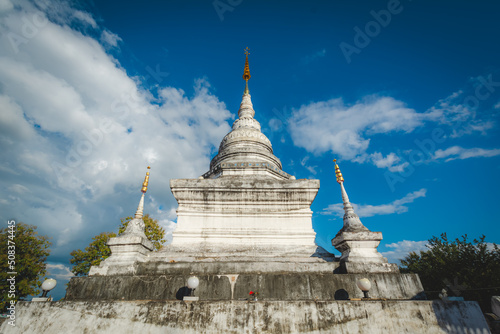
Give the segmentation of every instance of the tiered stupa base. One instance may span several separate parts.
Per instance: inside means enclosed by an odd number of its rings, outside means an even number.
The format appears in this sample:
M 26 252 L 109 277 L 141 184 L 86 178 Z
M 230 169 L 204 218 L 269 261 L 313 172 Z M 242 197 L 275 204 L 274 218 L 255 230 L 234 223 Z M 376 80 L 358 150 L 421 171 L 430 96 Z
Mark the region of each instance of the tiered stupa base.
M 316 252 L 315 233 L 312 227 L 310 206 L 316 195 L 319 188 L 319 180 L 283 180 L 257 175 L 243 176 L 224 176 L 214 179 L 181 179 L 171 180 L 171 189 L 179 204 L 177 212 L 177 227 L 173 234 L 173 242 L 162 250 L 160 254 L 171 260 L 198 261 L 206 259 L 230 261 L 257 261 L 272 258 L 294 258 L 302 258 L 305 262 Z

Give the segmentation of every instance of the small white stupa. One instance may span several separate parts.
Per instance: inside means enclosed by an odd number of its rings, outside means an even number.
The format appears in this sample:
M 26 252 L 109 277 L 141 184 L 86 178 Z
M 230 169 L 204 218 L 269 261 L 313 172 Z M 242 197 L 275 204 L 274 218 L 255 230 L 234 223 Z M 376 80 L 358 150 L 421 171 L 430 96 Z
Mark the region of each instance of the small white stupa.
M 359 217 L 354 211 L 353 207 L 349 200 L 348 196 L 343 184 L 344 180 L 339 167 L 334 158 L 336 179 L 340 185 L 345 213 L 343 219 L 343 227 L 332 240 L 332 245 L 342 253 L 340 260 L 341 267 L 345 272 L 352 273 L 391 272 L 400 272 L 396 264 L 389 264 L 387 260 L 376 250 L 382 238 L 382 232 L 372 232 L 363 225 Z
M 147 191 L 149 180 L 150 168 L 149 165 L 141 190 L 142 194 L 134 218 L 128 224 L 125 231 L 118 236 L 110 239 L 107 244 L 110 248 L 112 254 L 98 266 L 92 266 L 88 275 L 112 274 L 114 272 L 121 272 L 123 268 L 131 268 L 135 263 L 145 261 L 153 249 L 153 243 L 145 236 L 145 224 L 143 220 L 144 198 Z

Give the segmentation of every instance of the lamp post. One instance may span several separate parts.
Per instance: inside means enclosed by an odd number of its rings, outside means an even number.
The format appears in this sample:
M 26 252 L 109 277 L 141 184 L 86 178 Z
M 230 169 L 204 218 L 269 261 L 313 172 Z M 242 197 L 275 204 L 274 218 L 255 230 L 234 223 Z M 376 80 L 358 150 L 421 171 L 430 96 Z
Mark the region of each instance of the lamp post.
M 194 291 L 199 285 L 199 281 L 198 277 L 194 276 L 192 276 L 188 278 L 187 282 L 187 286 L 190 290 L 190 296 L 184 296 L 183 299 L 185 301 L 198 301 L 200 297 L 194 296 Z
M 371 287 L 371 283 L 367 278 L 357 279 L 357 285 L 359 289 L 363 292 L 364 296 L 363 300 L 364 299 L 369 299 L 368 291 L 369 291 Z
M 39 297 L 32 298 L 32 301 L 49 301 L 50 298 L 47 297 L 48 292 L 52 290 L 57 284 L 57 282 L 55 279 L 49 278 L 50 279 L 46 279 L 42 284 L 41 287 L 43 291 L 42 295 Z

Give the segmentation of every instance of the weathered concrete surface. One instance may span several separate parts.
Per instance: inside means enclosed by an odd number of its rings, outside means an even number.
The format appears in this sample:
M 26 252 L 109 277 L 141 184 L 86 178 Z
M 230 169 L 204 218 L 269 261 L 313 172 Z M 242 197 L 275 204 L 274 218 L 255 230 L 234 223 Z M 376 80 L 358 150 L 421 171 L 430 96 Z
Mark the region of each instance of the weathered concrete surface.
M 247 261 L 229 262 L 225 262 L 222 257 L 215 261 L 211 258 L 205 258 L 197 257 L 197 262 L 180 262 L 178 257 L 171 257 L 170 253 L 167 257 L 158 256 L 155 261 L 151 260 L 146 262 L 136 262 L 132 267 L 133 275 L 152 275 L 175 274 L 188 274 L 192 273 L 201 274 L 232 274 L 236 273 L 240 274 L 247 273 L 284 273 L 288 272 L 301 273 L 307 272 L 318 273 L 326 273 L 330 274 L 339 269 L 339 262 L 325 262 L 323 259 L 307 259 L 308 262 L 301 262 L 301 258 L 292 258 L 296 262 L 291 262 L 278 258 L 268 258 L 264 261 L 255 262 L 255 259 L 248 259 Z M 121 269 L 117 267 L 117 270 L 110 270 L 104 275 L 97 273 L 96 276 L 128 276 L 123 274 Z M 179 253 L 179 257 L 183 255 Z M 319 262 L 311 262 L 316 260 Z
M 486 334 L 490 332 L 477 302 L 409 301 L 298 301 L 294 302 L 278 301 L 251 302 L 241 301 L 204 301 L 189 303 L 179 301 L 159 302 L 148 301 L 108 302 L 61 302 L 36 303 L 20 302 L 17 307 L 16 327 L 9 326 L 6 321 L 1 328 L 1 333 L 45 334 L 68 333 L 76 334 L 85 333 L 197 333 L 347 333 L 351 334 L 362 333 L 376 334 L 381 333 L 461 333 Z
M 373 263 L 367 262 L 369 263 L 349 262 L 340 262 L 338 270 L 338 273 L 343 273 L 343 274 L 347 273 L 351 274 L 356 273 L 399 273 L 399 269 L 397 264 L 391 263 Z
M 197 275 L 201 283 L 195 293 L 203 300 L 237 300 L 241 298 L 247 298 L 250 291 L 258 291 L 260 300 L 330 300 L 350 298 L 362 298 L 363 294 L 356 285 L 357 279 L 365 277 L 371 281 L 372 285 L 370 296 L 374 298 L 401 299 L 420 299 L 424 298 L 422 286 L 417 274 L 344 274 L 322 273 L 270 273 L 266 274 L 250 273 L 239 274 L 235 273 L 222 273 L 218 275 Z M 190 273 L 184 273 L 149 276 L 107 276 L 75 277 L 70 280 L 65 299 L 70 300 L 172 300 L 177 298 L 180 289 L 184 288 Z

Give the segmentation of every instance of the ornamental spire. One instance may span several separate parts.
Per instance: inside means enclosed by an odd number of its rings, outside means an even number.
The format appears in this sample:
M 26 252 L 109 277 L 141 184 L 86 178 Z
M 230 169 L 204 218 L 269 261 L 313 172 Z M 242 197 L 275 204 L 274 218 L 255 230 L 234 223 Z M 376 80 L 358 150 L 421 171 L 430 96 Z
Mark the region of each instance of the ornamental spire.
M 152 168 L 149 166 L 147 167 L 148 171 L 146 174 L 142 187 L 141 191 L 142 193 L 146 193 L 148 185 L 149 179 L 149 174 L 150 176 L 149 170 Z
M 137 210 L 135 214 L 135 218 L 142 219 L 143 215 L 144 199 L 145 193 L 146 193 L 149 181 L 149 175 L 150 175 L 149 171 L 151 167 L 149 166 L 147 167 L 148 171 L 146 174 L 141 190 L 142 194 Z
M 249 68 L 248 57 L 249 53 L 249 49 L 247 46 L 244 51 L 245 51 L 246 58 L 244 70 L 243 78 L 246 82 L 244 94 L 249 94 L 248 83 L 248 81 L 251 77 Z
M 336 179 L 339 184 L 343 182 L 344 182 L 344 180 L 341 172 L 339 167 L 336 163 L 336 159 L 333 160 L 335 164 L 335 169 Z
M 334 159 L 335 167 L 335 171 L 337 182 L 340 183 L 345 215 L 344 213 L 343 221 L 344 225 L 342 230 L 352 231 L 355 230 L 368 230 L 361 222 L 358 215 L 354 211 L 353 207 L 349 200 L 348 196 L 345 189 L 343 185 L 344 179 L 341 172 L 339 167 L 336 162 L 336 159 Z

